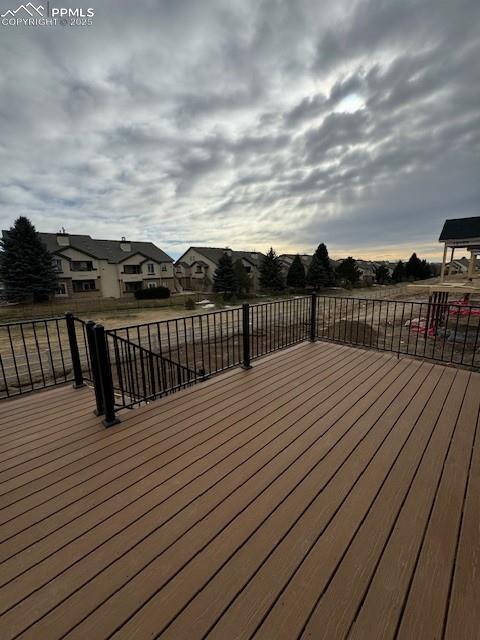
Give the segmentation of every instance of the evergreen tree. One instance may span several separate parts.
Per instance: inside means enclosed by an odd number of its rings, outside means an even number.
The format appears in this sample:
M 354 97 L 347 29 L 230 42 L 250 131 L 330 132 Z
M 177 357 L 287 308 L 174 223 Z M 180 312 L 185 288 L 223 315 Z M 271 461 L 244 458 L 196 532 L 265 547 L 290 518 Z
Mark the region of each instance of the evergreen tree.
M 260 277 L 259 275 L 260 286 L 265 289 L 275 291 L 282 291 L 285 285 L 280 260 L 272 247 L 268 252 L 260 265 Z
M 42 242 L 33 225 L 28 218 L 20 216 L 0 241 L 0 278 L 4 283 L 6 299 L 11 302 L 42 302 L 48 300 L 55 290 L 57 283 L 57 278 L 52 261 L 52 256 Z
M 214 291 L 229 294 L 231 294 L 235 292 L 237 288 L 237 283 L 231 256 L 226 253 L 224 253 L 219 261 L 218 266 L 213 275 L 213 281 Z
M 406 265 L 406 276 L 408 280 L 414 280 L 422 278 L 422 262 L 418 257 L 416 253 L 413 253 Z
M 349 256 L 341 262 L 337 268 L 337 275 L 340 279 L 344 281 L 346 285 L 354 286 L 360 279 L 361 273 L 357 265 L 356 261 L 353 257 Z
M 319 289 L 326 286 L 328 277 L 325 269 L 321 263 L 316 253 L 313 256 L 308 269 L 306 280 L 307 285 L 311 287 L 315 290 Z
M 432 277 L 432 270 L 431 265 L 425 260 L 427 259 L 423 259 L 421 262 L 421 267 L 419 277 L 419 279 L 427 279 Z
M 335 274 L 330 261 L 327 247 L 324 243 L 320 243 L 317 248 L 315 253 L 326 274 L 326 286 L 335 286 Z
M 385 265 L 382 264 L 375 268 L 375 275 L 376 281 L 377 283 L 382 285 L 389 282 L 390 278 L 390 276 L 389 271 Z
M 306 281 L 305 276 L 305 269 L 300 257 L 298 253 L 293 260 L 288 272 L 286 281 L 288 286 L 297 289 L 304 289 Z
M 394 269 L 392 275 L 392 280 L 397 283 L 405 281 L 406 277 L 405 266 L 402 260 L 399 260 Z
M 236 290 L 239 295 L 245 294 L 249 292 L 251 285 L 251 281 L 249 276 L 241 259 L 235 261 L 233 266 L 236 284 Z

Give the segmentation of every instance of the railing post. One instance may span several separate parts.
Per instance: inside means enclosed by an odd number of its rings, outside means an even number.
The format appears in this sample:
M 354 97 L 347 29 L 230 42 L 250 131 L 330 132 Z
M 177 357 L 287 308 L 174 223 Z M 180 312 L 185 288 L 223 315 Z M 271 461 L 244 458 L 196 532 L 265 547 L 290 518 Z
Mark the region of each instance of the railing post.
M 82 369 L 81 364 L 77 340 L 74 315 L 70 312 L 65 314 L 66 324 L 71 356 L 74 378 L 73 388 L 79 388 L 85 386 L 83 379 Z
M 110 361 L 108 355 L 108 349 L 104 327 L 100 324 L 96 324 L 93 328 L 95 343 L 98 369 L 100 380 L 100 385 L 102 401 L 104 412 L 104 417 L 103 421 L 104 426 L 109 427 L 119 423 L 120 421 L 116 416 L 115 411 L 113 382 Z
M 96 408 L 94 412 L 97 416 L 103 415 L 104 411 L 103 400 L 101 388 L 101 380 L 99 371 L 94 332 L 95 322 L 91 320 L 85 324 L 86 330 L 87 341 L 90 358 L 92 376 L 92 380 L 94 388 L 96 403 Z
M 250 307 L 248 303 L 242 304 L 242 323 L 243 345 L 243 360 L 242 364 L 243 368 L 247 369 L 251 369 L 250 359 L 251 361 L 250 350 Z
M 311 293 L 311 303 L 310 326 L 310 341 L 314 342 L 316 339 L 316 328 L 317 312 L 316 314 L 317 308 L 317 298 L 316 293 Z

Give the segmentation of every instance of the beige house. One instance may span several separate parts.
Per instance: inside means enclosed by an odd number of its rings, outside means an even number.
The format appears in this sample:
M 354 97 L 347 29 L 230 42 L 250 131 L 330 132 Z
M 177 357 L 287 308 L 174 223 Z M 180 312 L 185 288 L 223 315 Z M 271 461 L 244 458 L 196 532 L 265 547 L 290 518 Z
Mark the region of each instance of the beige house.
M 52 255 L 58 278 L 56 297 L 99 297 L 112 298 L 133 297 L 137 289 L 159 286 L 166 286 L 172 291 L 176 290 L 173 266 L 173 259 L 151 242 L 139 242 L 127 241 L 124 237 L 121 241 L 109 240 L 97 240 L 89 236 L 64 233 L 39 233 L 40 237 Z
M 451 261 L 446 264 L 445 275 L 450 275 L 467 274 L 468 272 L 470 262 L 468 258 L 462 257 L 463 258 L 456 259 Z
M 230 255 L 234 264 L 237 260 L 241 260 L 251 280 L 251 287 L 254 291 L 258 286 L 259 268 L 264 255 L 258 252 L 236 251 L 226 248 L 202 247 L 191 247 L 175 262 L 175 275 L 183 289 L 208 292 L 213 290 L 213 276 L 217 268 L 220 259 L 225 252 Z
M 280 254 L 279 258 L 285 278 L 286 278 L 289 270 L 297 254 Z M 312 255 L 300 254 L 300 258 L 305 270 L 305 274 L 308 270 L 312 259 Z

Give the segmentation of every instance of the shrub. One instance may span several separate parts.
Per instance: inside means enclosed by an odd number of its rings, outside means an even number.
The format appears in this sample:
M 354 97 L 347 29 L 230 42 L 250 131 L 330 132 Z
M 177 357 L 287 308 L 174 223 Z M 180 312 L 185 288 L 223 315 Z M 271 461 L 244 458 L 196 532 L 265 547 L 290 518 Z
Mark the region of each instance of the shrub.
M 224 294 L 222 295 L 221 299 L 223 303 L 230 306 L 239 304 L 238 303 L 238 299 L 236 295 L 234 294 Z
M 187 298 L 185 302 L 185 309 L 188 310 L 194 310 L 195 308 L 195 301 L 191 298 Z
M 135 291 L 135 297 L 137 300 L 148 299 L 164 299 L 170 297 L 170 291 L 167 287 L 161 286 L 156 287 L 141 289 Z

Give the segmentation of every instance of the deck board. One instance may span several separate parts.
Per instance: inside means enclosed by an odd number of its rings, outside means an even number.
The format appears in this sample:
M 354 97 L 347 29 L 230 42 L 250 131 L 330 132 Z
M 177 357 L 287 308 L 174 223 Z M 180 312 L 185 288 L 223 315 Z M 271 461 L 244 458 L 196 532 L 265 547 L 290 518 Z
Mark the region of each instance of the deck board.
M 382 554 L 381 558 L 360 610 L 357 615 L 349 635 L 353 638 L 365 638 L 365 632 L 390 637 L 397 631 L 403 606 L 416 565 L 417 558 L 433 504 L 462 404 L 465 384 L 469 374 L 463 371 L 458 371 L 445 400 L 439 416 L 429 437 L 396 522 Z M 389 584 L 396 584 L 395 592 L 389 588 Z
M 420 630 L 416 637 L 475 637 L 480 636 L 480 616 L 476 611 L 478 564 L 478 486 L 480 375 L 394 355 L 324 343 L 305 343 L 256 361 L 250 371 L 236 369 L 141 408 L 122 413 L 122 424 L 106 431 L 94 415 L 91 390 L 62 387 L 0 404 L 0 557 L 3 562 L 0 583 L 0 624 L 3 638 L 254 638 L 377 638 L 412 637 L 412 629 Z M 469 623 L 455 636 L 455 622 L 465 616 L 464 594 L 471 605 Z
M 479 622 L 476 613 L 480 599 L 480 453 L 480 415 L 477 420 L 476 433 L 469 472 L 467 488 L 463 510 L 460 535 L 457 544 L 454 572 L 449 599 L 449 606 L 446 621 L 445 637 L 449 640 L 457 638 L 474 638 L 479 635 Z
M 404 605 L 398 636 L 406 640 L 414 635 L 429 635 L 433 637 L 441 637 L 454 564 L 461 517 L 480 405 L 480 380 L 474 376 L 469 382 L 445 463 L 433 506 L 411 582 L 409 592 Z

